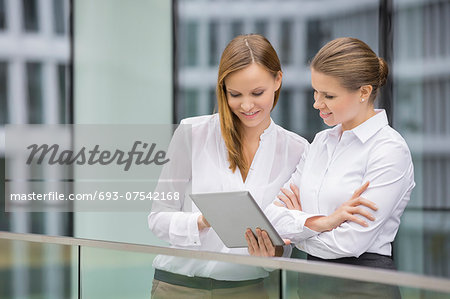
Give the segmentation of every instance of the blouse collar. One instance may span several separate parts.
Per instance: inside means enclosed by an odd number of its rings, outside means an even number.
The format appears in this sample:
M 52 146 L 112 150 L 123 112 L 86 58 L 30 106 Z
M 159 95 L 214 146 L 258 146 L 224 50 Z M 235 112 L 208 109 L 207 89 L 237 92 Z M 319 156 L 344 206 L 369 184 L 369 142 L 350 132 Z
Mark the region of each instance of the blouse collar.
M 271 117 L 270 119 L 270 123 L 268 127 L 266 128 L 260 136 L 260 140 L 262 141 L 263 140 L 272 134 L 275 130 L 275 124 L 272 119 Z
M 352 133 L 363 143 L 364 143 L 377 133 L 379 130 L 388 125 L 388 121 L 386 111 L 383 109 L 375 109 L 376 114 L 358 126 L 353 129 L 347 132 Z M 328 132 L 328 136 L 339 137 L 342 132 L 342 125 L 340 124 L 333 128 Z

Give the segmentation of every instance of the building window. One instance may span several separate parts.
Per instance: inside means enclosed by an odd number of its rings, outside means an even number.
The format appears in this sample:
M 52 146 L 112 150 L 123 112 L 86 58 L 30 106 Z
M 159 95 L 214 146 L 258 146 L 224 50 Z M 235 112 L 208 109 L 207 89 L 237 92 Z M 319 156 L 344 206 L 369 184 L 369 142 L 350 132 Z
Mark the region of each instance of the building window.
M 230 35 L 229 41 L 230 41 L 235 37 L 239 35 L 245 34 L 243 30 L 243 21 L 238 20 L 236 21 L 232 21 L 231 24 L 231 28 L 230 33 L 231 31 L 231 37 Z
M 60 123 L 67 123 L 69 119 L 68 120 L 67 99 L 67 69 L 66 65 L 60 63 L 57 67 L 58 82 L 59 106 L 59 117 Z
M 293 38 L 292 34 L 294 23 L 290 20 L 286 20 L 281 22 L 280 34 L 281 40 L 281 48 L 280 55 L 281 63 L 284 65 L 288 65 L 292 63 L 292 54 L 293 56 L 292 49 L 292 44 Z
M 256 20 L 255 23 L 254 28 L 255 26 L 255 33 L 260 34 L 264 36 L 267 36 L 267 30 L 268 24 L 266 20 Z
M 7 62 L 0 62 L 0 125 L 2 125 L 8 123 L 8 98 L 7 87 L 8 83 L 7 80 L 8 66 Z
M 54 26 L 54 30 L 55 34 L 60 35 L 62 35 L 66 33 L 66 23 L 67 19 L 65 15 L 65 10 L 64 8 L 65 4 L 65 0 L 53 0 L 53 12 Z
M 209 66 L 216 67 L 219 63 L 219 58 L 220 54 L 218 37 L 219 33 L 219 25 L 217 21 L 213 20 L 209 22 Z
M 27 84 L 27 102 L 29 109 L 28 120 L 30 124 L 38 124 L 43 123 L 43 110 L 42 87 L 42 64 L 38 62 L 26 62 Z
M 39 29 L 39 21 L 38 4 L 36 0 L 23 0 L 23 18 L 24 30 L 28 32 L 37 32 Z
M 182 91 L 181 94 L 180 99 L 185 113 L 184 117 L 188 117 L 197 116 L 198 114 L 199 106 L 198 108 L 199 90 L 195 89 L 188 88 L 188 89 Z
M 218 107 L 216 97 L 216 90 L 214 87 L 209 90 L 209 109 L 210 113 L 214 113 L 218 112 Z
M 7 26 L 6 21 L 6 16 L 7 12 L 6 11 L 5 2 L 4 0 L 0 0 L 0 30 L 2 30 L 6 29 Z
M 197 55 L 198 49 L 198 24 L 195 22 L 188 22 L 183 24 L 181 32 L 179 36 L 182 44 L 186 46 L 186 51 L 180 51 L 181 56 L 180 58 L 182 66 L 196 66 L 198 63 L 198 59 Z

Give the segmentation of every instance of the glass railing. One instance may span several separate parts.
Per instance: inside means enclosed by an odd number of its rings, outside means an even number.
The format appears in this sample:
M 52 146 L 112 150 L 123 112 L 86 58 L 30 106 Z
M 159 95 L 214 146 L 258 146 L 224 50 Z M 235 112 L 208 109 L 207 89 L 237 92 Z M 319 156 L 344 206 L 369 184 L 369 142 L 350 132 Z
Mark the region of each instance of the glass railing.
M 375 298 L 401 298 L 427 298 L 450 298 L 450 279 L 418 275 L 394 271 L 285 258 L 266 258 L 210 252 L 205 252 L 154 246 L 76 238 L 0 232 L 0 298 L 151 298 L 154 272 L 153 264 L 156 257 L 163 255 L 167 258 L 194 264 L 201 261 L 208 260 L 230 266 L 239 275 L 239 269 L 267 269 L 268 276 L 254 284 L 233 289 L 227 287 L 221 288 L 214 294 L 235 298 L 360 298 L 362 293 L 370 294 Z M 155 290 L 168 298 L 176 298 L 178 290 L 162 287 L 160 282 Z M 184 298 L 201 296 L 204 289 L 190 295 L 185 287 L 179 295 Z

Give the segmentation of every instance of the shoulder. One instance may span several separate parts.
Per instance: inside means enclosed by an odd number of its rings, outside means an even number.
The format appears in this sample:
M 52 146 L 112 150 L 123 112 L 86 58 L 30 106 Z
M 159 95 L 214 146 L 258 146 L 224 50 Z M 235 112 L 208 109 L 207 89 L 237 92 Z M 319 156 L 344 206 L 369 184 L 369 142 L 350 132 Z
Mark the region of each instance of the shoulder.
M 211 123 L 215 123 L 219 121 L 218 114 L 213 114 L 211 115 L 206 115 L 193 117 L 187 118 L 181 120 L 180 124 L 189 124 L 193 126 L 191 127 L 194 127 L 211 124 Z
M 370 149 L 368 163 L 373 164 L 391 166 L 400 170 L 406 171 L 412 167 L 412 157 L 408 145 L 402 136 L 390 126 L 386 126 L 381 129 L 368 141 Z
M 373 136 L 373 140 L 371 140 L 370 144 L 374 151 L 381 151 L 386 154 L 401 153 L 406 154 L 410 157 L 410 151 L 408 146 L 406 142 L 402 136 L 396 130 L 389 126 L 384 126 L 379 132 Z
M 185 127 L 182 129 L 189 133 L 191 137 L 193 142 L 200 142 L 202 145 L 208 141 L 216 140 L 218 136 L 221 136 L 220 131 L 220 122 L 218 114 L 213 114 L 211 115 L 206 115 L 187 118 L 181 120 L 179 127 Z
M 277 134 L 281 136 L 290 142 L 300 144 L 305 144 L 309 145 L 309 142 L 304 138 L 299 135 L 280 126 L 276 124 L 275 125 L 277 132 Z

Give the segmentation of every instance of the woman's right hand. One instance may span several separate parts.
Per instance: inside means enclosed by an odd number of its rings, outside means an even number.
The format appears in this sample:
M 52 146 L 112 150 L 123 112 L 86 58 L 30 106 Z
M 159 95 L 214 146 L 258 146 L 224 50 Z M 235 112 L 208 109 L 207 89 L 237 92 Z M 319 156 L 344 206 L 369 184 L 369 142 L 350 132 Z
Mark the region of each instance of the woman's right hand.
M 209 228 L 211 226 L 204 216 L 203 215 L 199 215 L 199 217 L 197 219 L 198 230 L 200 231 L 206 228 Z
M 351 198 L 345 202 L 334 212 L 328 216 L 317 216 L 306 219 L 305 226 L 315 231 L 322 232 L 329 231 L 338 227 L 344 222 L 351 221 L 359 224 L 362 226 L 367 227 L 368 223 L 356 215 L 358 214 L 374 222 L 375 218 L 369 211 L 360 206 L 365 206 L 375 211 L 378 209 L 376 204 L 360 196 L 369 186 L 369 182 L 366 183 L 356 190 Z

